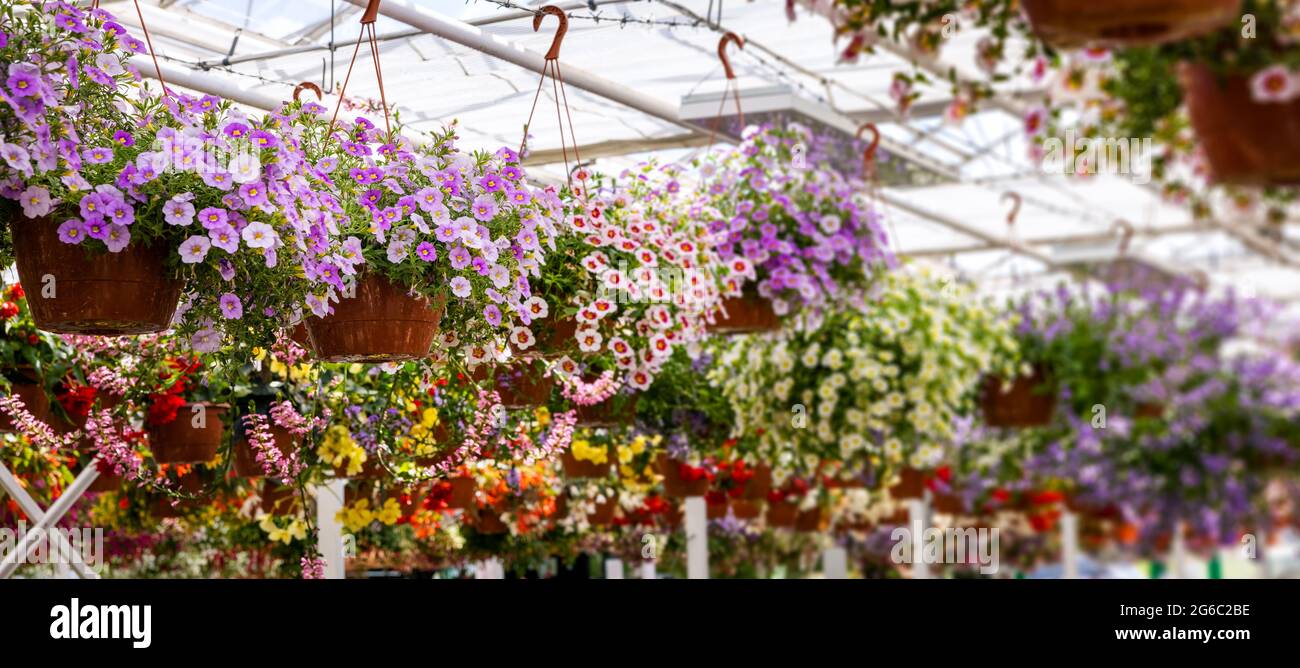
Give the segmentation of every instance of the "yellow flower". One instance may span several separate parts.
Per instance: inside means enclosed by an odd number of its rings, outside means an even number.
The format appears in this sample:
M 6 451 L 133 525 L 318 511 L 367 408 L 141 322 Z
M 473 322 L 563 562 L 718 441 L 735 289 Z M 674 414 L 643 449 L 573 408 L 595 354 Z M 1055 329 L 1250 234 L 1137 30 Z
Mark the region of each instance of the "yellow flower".
M 534 411 L 534 415 L 539 427 L 544 428 L 550 424 L 551 416 L 549 409 L 543 406 L 544 407 L 539 407 Z
M 597 464 L 603 464 L 608 462 L 608 450 L 604 447 L 593 447 L 590 442 L 584 439 L 577 439 L 572 442 L 571 449 L 573 456 L 577 459 L 591 462 Z
M 375 514 L 370 508 L 369 499 L 361 499 L 351 506 L 341 509 L 336 515 L 335 519 L 342 524 L 350 531 L 354 533 L 362 529 L 375 519 Z
M 401 516 L 401 508 L 399 503 L 396 499 L 388 498 L 380 511 L 374 514 L 374 518 L 386 525 L 391 526 L 395 524 Z

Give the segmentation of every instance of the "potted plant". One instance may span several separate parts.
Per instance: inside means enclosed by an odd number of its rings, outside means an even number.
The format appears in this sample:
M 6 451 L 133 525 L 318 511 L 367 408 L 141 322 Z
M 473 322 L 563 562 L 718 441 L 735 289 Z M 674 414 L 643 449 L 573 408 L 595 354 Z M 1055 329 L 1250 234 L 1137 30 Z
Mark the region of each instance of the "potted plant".
M 37 330 L 32 319 L 24 291 L 19 283 L 0 288 L 0 386 L 5 394 L 20 399 L 27 416 L 17 413 L 18 407 L 13 407 L 16 414 L 11 414 L 9 410 L 0 410 L 0 432 L 15 431 L 17 423 L 33 419 L 40 422 L 50 422 L 50 401 L 47 392 L 46 377 L 57 377 L 60 358 L 66 357 L 65 350 L 54 337 Z
M 727 301 L 723 302 L 713 329 L 733 333 L 770 330 L 777 324 L 775 318 L 806 310 L 813 314 L 861 296 L 880 273 L 894 264 L 879 217 L 862 196 L 866 186 L 819 161 L 815 155 L 805 155 L 816 139 L 808 129 L 793 123 L 784 129 L 768 125 L 747 129 L 742 144 L 733 151 L 709 154 L 698 167 L 703 182 L 698 204 L 692 209 L 709 221 L 708 230 L 721 262 L 720 278 Z M 745 284 L 754 281 L 753 292 L 746 292 Z

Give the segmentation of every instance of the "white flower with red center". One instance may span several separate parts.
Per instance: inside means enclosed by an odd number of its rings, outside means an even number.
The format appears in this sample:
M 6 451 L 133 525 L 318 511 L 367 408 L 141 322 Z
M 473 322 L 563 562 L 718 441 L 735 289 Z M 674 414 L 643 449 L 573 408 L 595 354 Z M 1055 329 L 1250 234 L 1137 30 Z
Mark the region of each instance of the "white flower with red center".
M 608 299 L 602 298 L 597 298 L 588 308 L 594 310 L 601 318 L 614 311 L 616 307 L 615 303 Z
M 516 327 L 512 330 L 511 337 L 511 341 L 515 346 L 521 350 L 526 350 L 535 344 L 535 339 L 532 333 L 528 328 L 522 327 Z
M 577 312 L 577 319 L 580 324 L 584 326 L 593 326 L 601 319 L 602 315 L 601 313 L 590 307 L 584 307 Z
M 584 216 L 575 215 L 570 218 L 569 224 L 573 229 L 584 232 L 591 229 L 590 225 Z
M 622 369 L 631 369 L 635 367 L 637 363 L 637 359 L 636 355 L 628 355 L 626 356 L 620 356 L 615 358 L 615 362 L 616 366 Z
M 681 256 L 670 248 L 665 248 L 662 252 L 662 258 L 666 261 L 672 264 L 676 264 Z M 667 245 L 661 242 L 654 245 L 664 246 Z
M 1253 100 L 1260 103 L 1286 103 L 1296 98 L 1300 93 L 1300 77 L 1290 71 L 1284 66 L 1279 64 L 1268 67 L 1254 74 L 1249 81 Z
M 617 247 L 623 239 L 623 236 L 620 230 L 616 227 L 611 226 L 602 230 L 602 236 L 606 243 L 609 245 Z
M 604 215 L 603 209 L 599 206 L 594 206 L 588 213 L 588 215 L 593 224 L 599 227 L 603 225 Z
M 589 272 L 599 272 L 610 265 L 610 261 L 608 255 L 600 251 L 597 251 L 587 254 L 583 259 L 583 263 Z
M 637 258 L 642 265 L 648 267 L 654 267 L 658 265 L 658 255 L 651 250 L 643 248 L 637 252 Z
M 667 300 L 668 296 L 668 292 L 665 286 L 660 283 L 658 283 L 647 289 L 647 293 L 650 301 L 655 302 L 663 302 Z
M 627 277 L 622 271 L 615 269 L 611 269 L 605 273 L 603 278 L 606 287 L 616 290 L 621 289 L 628 289 L 630 282 Z
M 656 329 L 663 329 L 671 326 L 672 322 L 672 316 L 670 310 L 665 306 L 661 304 L 657 304 L 646 310 L 646 316 Z
M 608 349 L 617 356 L 627 356 L 632 354 L 632 349 L 629 343 L 621 337 L 616 336 L 611 338 L 608 344 Z
M 567 355 L 560 358 L 557 362 L 555 368 L 564 375 L 569 376 L 576 375 L 579 371 L 579 365 Z
M 524 301 L 524 308 L 534 321 L 546 318 L 549 314 L 549 305 L 544 299 L 538 296 L 533 296 Z
M 589 235 L 585 238 L 585 242 L 590 246 L 595 247 L 603 247 L 605 243 L 604 239 L 600 235 L 594 234 Z
M 643 225 L 644 229 L 647 234 L 653 234 L 658 230 L 658 226 L 651 220 L 646 220 Z
M 741 282 L 733 277 L 727 279 L 724 283 L 725 291 L 725 295 L 730 297 L 742 295 Z
M 624 252 L 632 252 L 636 250 L 640 247 L 640 244 L 632 239 L 624 238 L 618 242 L 617 247 Z
M 1036 137 L 1043 133 L 1046 127 L 1047 115 L 1047 110 L 1042 107 L 1038 107 L 1029 111 L 1024 118 L 1024 124 L 1025 134 L 1030 137 Z
M 643 368 L 632 370 L 627 376 L 627 383 L 632 387 L 638 390 L 645 390 L 649 388 L 653 381 L 654 377 L 647 369 Z
M 603 342 L 603 336 L 595 329 L 586 328 L 577 330 L 576 337 L 581 351 L 594 353 L 599 351 Z
M 658 356 L 653 349 L 648 348 L 639 354 L 642 363 L 647 365 L 656 363 Z
M 684 240 L 676 243 L 676 248 L 683 254 L 688 256 L 693 255 L 698 251 L 698 246 L 692 241 L 688 240 Z
M 625 285 L 625 289 L 630 299 L 634 301 L 640 300 L 643 293 L 642 289 L 636 282 L 628 281 Z
M 472 345 L 467 347 L 466 354 L 467 361 L 470 366 L 475 366 L 488 360 L 491 354 L 490 350 L 486 347 L 481 345 Z
M 730 261 L 729 266 L 732 272 L 745 277 L 751 280 L 755 278 L 756 271 L 752 263 L 743 257 L 735 257 Z
M 440 334 L 438 341 L 441 347 L 449 349 L 454 348 L 459 345 L 459 341 L 455 332 L 450 330 L 443 330 Z
M 650 339 L 649 345 L 649 349 L 655 357 L 664 358 L 672 353 L 673 346 L 671 341 L 663 334 L 658 334 Z

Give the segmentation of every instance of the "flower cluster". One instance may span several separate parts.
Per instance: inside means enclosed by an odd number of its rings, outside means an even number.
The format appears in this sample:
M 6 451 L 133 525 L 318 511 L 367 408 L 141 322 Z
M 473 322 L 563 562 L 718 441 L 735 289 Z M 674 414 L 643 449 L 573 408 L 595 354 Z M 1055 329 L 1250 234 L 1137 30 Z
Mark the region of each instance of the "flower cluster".
M 861 296 L 878 274 L 895 263 L 878 214 L 866 200 L 866 185 L 803 155 L 816 139 L 808 129 L 791 123 L 785 128 L 766 126 L 748 128 L 743 143 L 733 151 L 710 155 L 700 167 L 704 191 L 692 214 L 705 218 L 726 272 L 722 277 L 728 295 L 739 295 L 746 281 L 755 280 L 758 295 L 770 299 L 779 316 L 802 309 L 820 310 Z

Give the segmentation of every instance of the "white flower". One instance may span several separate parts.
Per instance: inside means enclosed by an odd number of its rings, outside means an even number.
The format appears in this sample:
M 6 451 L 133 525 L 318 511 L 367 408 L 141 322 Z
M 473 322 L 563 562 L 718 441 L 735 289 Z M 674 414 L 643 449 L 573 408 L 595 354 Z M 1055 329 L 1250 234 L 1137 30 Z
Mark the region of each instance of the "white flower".
M 233 181 L 242 184 L 250 183 L 261 178 L 262 172 L 260 160 L 256 155 L 248 153 L 240 153 L 233 157 L 228 167 Z
M 268 248 L 273 247 L 279 236 L 272 227 L 264 223 L 258 222 L 254 222 L 247 225 L 241 232 L 241 236 L 247 246 L 251 248 Z
M 1256 72 L 1250 79 L 1251 94 L 1253 101 L 1261 103 L 1286 103 L 1300 96 L 1300 75 L 1291 72 L 1283 65 L 1277 64 Z

